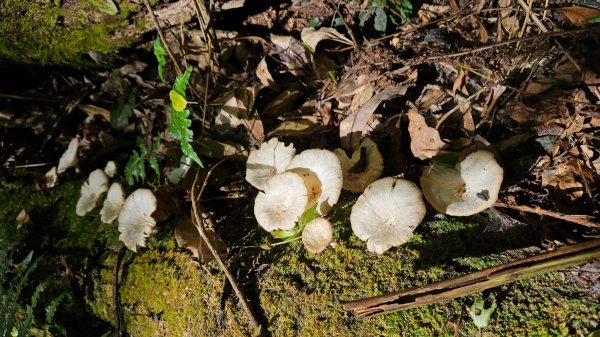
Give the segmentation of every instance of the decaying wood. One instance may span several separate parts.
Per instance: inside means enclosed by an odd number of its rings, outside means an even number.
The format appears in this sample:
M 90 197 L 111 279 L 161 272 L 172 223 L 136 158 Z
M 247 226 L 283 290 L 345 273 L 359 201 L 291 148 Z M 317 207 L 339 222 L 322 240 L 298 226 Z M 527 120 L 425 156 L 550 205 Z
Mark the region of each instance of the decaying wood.
M 205 187 L 209 177 L 215 167 L 216 167 L 229 157 L 227 157 L 216 164 L 209 170 L 199 193 L 196 192 L 200 171 L 197 172 L 191 189 L 192 207 L 192 219 L 194 224 L 197 229 L 200 236 L 214 257 L 218 264 L 225 274 L 239 300 L 242 307 L 248 316 L 252 328 L 256 331 L 260 330 L 260 324 L 254 315 L 243 293 L 232 274 L 217 250 L 209 238 L 205 231 L 205 227 L 214 227 L 212 220 L 205 211 L 204 212 L 199 204 L 199 200 Z
M 444 281 L 436 282 L 424 287 L 414 288 L 370 298 L 349 302 L 343 304 L 344 309 L 353 311 L 360 318 L 371 317 L 440 302 L 468 295 L 525 278 L 585 263 L 590 260 L 600 258 L 600 238 L 579 244 L 563 247 L 553 251 L 518 260 L 493 267 Z

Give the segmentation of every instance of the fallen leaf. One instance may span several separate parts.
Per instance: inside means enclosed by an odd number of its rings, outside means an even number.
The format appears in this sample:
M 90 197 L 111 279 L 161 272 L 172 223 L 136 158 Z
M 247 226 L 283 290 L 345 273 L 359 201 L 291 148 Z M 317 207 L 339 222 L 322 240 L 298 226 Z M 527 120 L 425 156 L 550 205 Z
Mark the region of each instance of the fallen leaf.
M 263 111 L 263 116 L 277 116 L 281 115 L 285 113 L 291 112 L 294 107 L 297 106 L 298 102 L 303 96 L 303 92 L 297 89 L 286 89 L 279 94 L 276 98 L 267 103 Z
M 278 90 L 279 86 L 275 81 L 272 76 L 269 70 L 268 65 L 266 61 L 266 57 L 263 57 L 257 66 L 255 71 L 256 75 L 262 85 L 261 89 L 266 87 L 270 88 L 274 90 Z
M 192 220 L 186 216 L 178 219 L 175 229 L 175 236 L 178 246 L 190 250 L 194 256 L 202 262 L 205 263 L 212 261 L 214 257 L 209 249 L 199 235 L 198 230 L 192 222 Z M 225 252 L 225 245 L 212 228 L 205 228 L 204 230 L 211 242 L 218 252 L 222 253 Z
M 581 27 L 585 26 L 589 24 L 588 19 L 600 14 L 600 10 L 592 8 L 580 6 L 568 6 L 557 9 L 563 13 L 568 20 L 575 25 Z
M 358 75 L 354 74 L 345 78 L 337 84 L 334 89 L 327 93 L 325 100 L 338 99 L 351 96 L 364 90 L 365 87 L 373 80 L 378 76 L 372 73 L 365 73 Z
M 76 107 L 89 115 L 90 116 L 100 116 L 106 120 L 106 121 L 110 122 L 110 111 L 107 110 L 103 108 L 90 104 L 80 104 Z
M 226 96 L 225 101 L 215 119 L 215 127 L 222 133 L 231 133 L 235 134 L 240 132 L 236 129 L 241 126 L 244 130 L 249 138 L 251 145 L 264 139 L 264 131 L 262 122 L 254 109 L 254 101 L 259 86 L 249 87 L 230 90 Z
M 411 141 L 410 144 L 411 151 L 415 157 L 423 160 L 431 158 L 439 153 L 439 152 L 446 144 L 442 141 L 438 132 L 435 128 L 429 127 L 426 122 L 424 117 L 415 110 L 410 110 L 407 114 L 409 121 L 408 129 Z
M 221 142 L 211 138 L 202 136 L 197 138 L 197 142 L 199 143 L 198 150 L 200 155 L 213 158 L 222 158 L 226 156 L 230 156 L 239 154 L 243 155 L 247 155 L 247 152 L 242 145 L 231 142 Z
M 349 45 L 354 45 L 353 41 L 347 38 L 343 35 L 333 28 L 329 28 L 323 27 L 317 30 L 311 27 L 304 27 L 301 33 L 301 40 L 312 49 L 313 53 L 315 51 L 318 44 L 320 42 L 323 40 L 330 40 L 341 43 Z
M 317 116 L 306 116 L 300 119 L 285 121 L 278 125 L 275 129 L 268 133 L 268 139 L 275 136 L 294 137 L 299 137 L 310 136 L 324 129 L 323 125 L 318 122 Z
M 404 95 L 409 87 L 408 85 L 404 85 L 397 87 L 388 87 L 383 90 L 370 99 L 362 106 L 357 110 L 345 118 L 340 124 L 340 138 L 342 147 L 347 151 L 354 151 L 359 146 L 363 131 L 367 125 L 369 118 L 379 106 L 383 102 L 392 98 Z

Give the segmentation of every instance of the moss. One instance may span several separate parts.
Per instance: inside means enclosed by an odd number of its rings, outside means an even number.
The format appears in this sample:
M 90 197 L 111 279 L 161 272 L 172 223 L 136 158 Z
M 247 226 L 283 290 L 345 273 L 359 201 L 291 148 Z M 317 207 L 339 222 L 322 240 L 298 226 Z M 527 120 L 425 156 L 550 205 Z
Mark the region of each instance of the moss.
M 110 52 L 124 46 L 126 42 L 111 39 L 110 32 L 126 24 L 126 14 L 122 13 L 113 17 L 103 17 L 99 23 L 94 23 L 87 17 L 92 13 L 85 2 L 76 2 L 63 8 L 52 3 L 23 0 L 8 0 L 0 2 L 0 56 L 0 60 L 10 63 L 21 64 L 66 65 L 76 66 L 84 64 L 84 55 L 89 52 Z
M 348 220 L 352 200 L 346 200 L 333 214 L 335 246 L 318 255 L 306 252 L 298 242 L 275 248 L 262 254 L 258 262 L 267 267 L 256 273 L 256 296 L 250 304 L 262 314 L 272 336 L 452 336 L 461 320 L 460 337 L 480 334 L 463 308 L 482 296 L 478 294 L 460 299 L 360 321 L 341 309 L 342 302 L 423 285 L 531 254 L 527 248 L 504 247 L 502 240 L 489 243 L 488 226 L 472 219 L 462 221 L 443 219 L 423 224 L 408 245 L 395 248 L 380 256 L 366 252 L 364 243 L 352 235 Z M 128 257 L 120 289 L 127 330 L 133 336 L 193 336 L 239 336 L 247 334 L 245 316 L 230 293 L 223 295 L 224 277 L 213 264 L 201 269 L 192 263 L 189 254 L 171 249 L 169 244 L 161 244 L 159 249 L 146 250 Z M 494 290 L 499 306 L 483 336 L 535 336 L 584 335 L 590 332 L 593 320 L 598 321 L 598 300 L 585 295 L 585 291 L 565 272 L 556 272 L 503 286 Z M 94 282 L 89 304 L 104 319 L 112 321 L 111 281 L 114 256 L 111 252 Z M 250 272 L 237 270 L 239 276 Z M 485 215 L 480 221 L 490 221 Z

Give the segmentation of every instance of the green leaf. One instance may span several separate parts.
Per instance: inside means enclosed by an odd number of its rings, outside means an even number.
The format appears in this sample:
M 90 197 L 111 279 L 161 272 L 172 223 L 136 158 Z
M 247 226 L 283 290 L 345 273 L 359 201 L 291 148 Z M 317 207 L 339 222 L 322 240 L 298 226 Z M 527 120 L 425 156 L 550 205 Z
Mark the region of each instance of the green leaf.
M 387 15 L 383 9 L 381 8 L 376 8 L 375 10 L 374 25 L 374 29 L 379 32 L 384 33 L 385 33 L 387 24 Z
M 110 120 L 112 128 L 118 131 L 121 131 L 125 129 L 129 123 L 129 118 L 133 113 L 133 109 L 136 103 L 135 97 L 132 92 L 130 92 L 120 97 L 111 107 L 110 112 Z
M 473 321 L 476 326 L 480 329 L 487 327 L 489 323 L 490 317 L 497 307 L 496 301 L 494 296 L 491 296 L 492 302 L 489 308 L 485 308 L 485 300 L 479 300 L 475 301 L 473 305 L 469 309 L 469 314 Z
M 308 27 L 314 28 L 318 28 L 321 24 L 320 18 L 318 17 L 310 17 L 308 21 Z
M 364 28 L 366 21 L 370 18 L 373 13 L 373 8 L 369 8 L 368 10 L 360 13 L 359 16 L 359 26 L 362 28 L 360 29 Z
M 151 154 L 150 152 L 149 161 L 150 165 L 153 170 L 154 170 L 158 177 L 160 177 L 160 168 L 158 163 L 157 154 L 158 149 L 160 145 L 161 139 L 162 138 L 158 137 L 153 144 Z
M 317 209 L 318 203 L 315 203 L 315 205 L 306 211 L 298 218 L 297 225 L 293 228 L 289 230 L 277 230 L 272 232 L 272 236 L 277 239 L 289 239 L 299 237 L 307 223 L 311 221 L 319 216 Z
M 307 210 L 299 217 L 298 221 L 298 225 L 302 227 L 302 230 L 306 225 L 307 223 L 313 220 L 319 216 L 317 209 L 318 203 L 315 203 L 315 205 Z
M 185 92 L 188 84 L 189 77 L 191 73 L 193 68 L 190 66 L 185 72 L 182 76 L 177 76 L 174 82 L 173 89 L 174 90 L 176 91 L 185 98 L 186 96 Z
M 187 101 L 184 96 L 183 96 L 176 91 L 175 90 L 171 90 L 169 94 L 172 106 L 176 111 L 181 111 L 185 109 L 187 105 Z
M 132 154 L 124 170 L 126 181 L 129 185 L 133 185 L 137 181 L 145 181 L 146 176 L 145 169 L 145 161 L 136 150 L 133 150 Z
M 166 51 L 163 47 L 159 38 L 160 37 L 157 37 L 154 43 L 153 50 L 158 63 L 158 73 L 161 80 L 164 80 L 163 76 L 164 72 L 164 68 L 166 64 L 166 58 L 165 60 Z
M 600 23 L 600 14 L 593 16 L 587 19 L 586 21 L 589 23 Z
M 99 11 L 99 12 L 110 15 L 115 15 L 118 13 L 118 9 L 113 0 L 87 0 L 89 4 Z
M 443 154 L 440 154 L 433 157 L 431 159 L 433 163 L 454 168 L 457 163 L 459 162 L 458 155 L 454 153 L 447 153 Z

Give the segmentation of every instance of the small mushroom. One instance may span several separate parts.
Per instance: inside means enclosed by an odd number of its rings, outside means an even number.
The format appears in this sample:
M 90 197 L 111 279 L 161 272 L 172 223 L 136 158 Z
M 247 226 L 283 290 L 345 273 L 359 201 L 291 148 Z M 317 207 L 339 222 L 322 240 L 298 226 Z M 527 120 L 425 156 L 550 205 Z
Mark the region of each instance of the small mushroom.
M 76 215 L 83 216 L 95 208 L 100 195 L 108 190 L 109 179 L 102 169 L 97 169 L 90 173 L 87 181 L 82 185 L 79 199 L 76 205 Z
M 419 189 L 411 181 L 392 177 L 386 177 L 370 184 L 356 202 L 351 211 L 351 226 L 354 233 L 360 240 L 367 241 L 367 249 L 378 254 L 382 254 L 390 248 L 405 243 L 412 237 L 414 229 L 419 225 L 426 213 L 426 209 Z
M 306 169 L 315 173 L 321 183 L 321 194 L 318 200 L 317 212 L 322 215 L 326 215 L 337 202 L 340 195 L 343 182 L 343 177 L 341 165 L 336 155 L 332 151 L 317 149 L 308 149 L 292 158 L 291 162 L 287 169 L 290 170 L 298 168 Z
M 104 201 L 103 207 L 100 212 L 101 217 L 101 221 L 105 223 L 111 223 L 117 218 L 120 211 L 123 205 L 125 199 L 125 195 L 121 184 L 115 182 L 111 185 L 109 189 L 105 200 Z
M 57 167 L 53 166 L 45 175 L 44 178 L 46 182 L 46 186 L 47 188 L 51 188 L 57 185 L 58 181 Z
M 421 177 L 420 182 L 423 189 L 423 194 L 430 204 L 439 212 L 455 216 L 467 216 L 475 214 L 489 208 L 496 202 L 503 178 L 503 170 L 490 151 L 480 150 L 468 155 L 464 160 L 452 167 L 436 163 L 427 168 Z
M 138 189 L 128 196 L 123 205 L 118 217 L 118 229 L 120 233 L 119 238 L 130 250 L 136 252 L 138 247 L 145 247 L 146 239 L 152 232 L 156 222 L 152 216 L 157 207 L 157 200 L 152 191 L 145 189 Z
M 112 161 L 108 161 L 104 169 L 104 171 L 107 175 L 108 177 L 113 178 L 117 171 L 116 163 L 115 162 L 111 160 Z
M 295 154 L 295 150 L 292 144 L 287 146 L 276 138 L 273 138 L 267 142 L 262 144 L 258 150 L 252 150 L 249 155 L 247 161 L 246 180 L 255 187 L 260 190 L 263 190 L 265 184 L 270 177 L 276 174 L 283 172 L 291 162 L 292 158 Z
M 342 148 L 334 151 L 340 162 L 343 173 L 343 189 L 356 193 L 361 192 L 370 184 L 381 176 L 384 166 L 383 158 L 375 143 L 369 138 L 365 138 L 362 142 L 359 148 L 355 150 L 350 159 Z
M 79 137 L 74 137 L 70 142 L 67 148 L 59 160 L 58 168 L 57 169 L 57 173 L 60 174 L 64 172 L 68 169 L 72 167 L 77 167 L 78 163 L 78 159 L 77 155 L 79 144 Z
M 308 204 L 309 197 L 307 188 L 304 181 L 300 175 L 293 172 L 289 171 L 273 175 L 264 185 L 264 191 L 259 193 L 256 198 L 254 208 L 255 216 L 260 226 L 269 232 L 271 232 L 279 229 L 288 230 L 295 227 L 296 222 L 306 209 L 310 207 Z
M 333 241 L 333 231 L 331 223 L 325 218 L 320 217 L 314 219 L 305 225 L 302 235 L 302 241 L 305 247 L 309 252 L 314 253 L 319 253 L 325 250 L 329 244 Z

